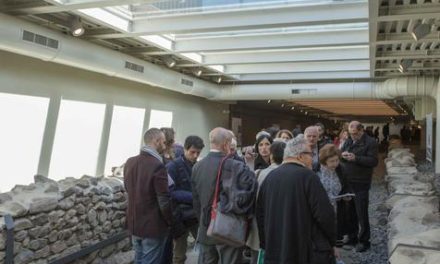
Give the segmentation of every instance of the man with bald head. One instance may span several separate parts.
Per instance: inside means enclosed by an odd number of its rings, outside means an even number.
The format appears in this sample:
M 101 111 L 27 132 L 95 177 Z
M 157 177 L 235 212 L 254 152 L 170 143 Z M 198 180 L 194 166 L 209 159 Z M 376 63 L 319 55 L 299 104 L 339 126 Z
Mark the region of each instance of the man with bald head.
M 320 167 L 319 158 L 319 147 L 318 143 L 319 137 L 319 130 L 317 126 L 310 126 L 305 129 L 304 133 L 304 137 L 312 151 L 312 170 L 315 172 L 319 171 Z
M 209 225 L 211 207 L 215 190 L 217 174 L 219 166 L 221 161 L 230 151 L 233 134 L 228 130 L 221 127 L 217 127 L 212 130 L 209 135 L 210 145 L 210 151 L 208 155 L 200 161 L 194 165 L 192 173 L 193 206 L 199 221 L 199 225 L 197 241 L 200 246 L 198 264 L 229 264 L 240 263 L 241 259 L 241 249 L 222 244 L 207 236 L 207 229 Z
M 369 201 L 369 190 L 371 185 L 373 170 L 378 163 L 378 147 L 375 139 L 367 135 L 364 131 L 363 125 L 357 121 L 352 121 L 349 125 L 349 130 L 350 138 L 346 140 L 342 148 L 342 164 L 348 180 L 356 196 L 354 198 L 354 205 L 350 209 L 350 214 L 354 220 L 348 228 L 350 241 L 348 243 L 353 244 L 357 243 L 356 247 L 356 251 L 361 252 L 368 250 L 370 247 L 370 228 L 368 211 Z

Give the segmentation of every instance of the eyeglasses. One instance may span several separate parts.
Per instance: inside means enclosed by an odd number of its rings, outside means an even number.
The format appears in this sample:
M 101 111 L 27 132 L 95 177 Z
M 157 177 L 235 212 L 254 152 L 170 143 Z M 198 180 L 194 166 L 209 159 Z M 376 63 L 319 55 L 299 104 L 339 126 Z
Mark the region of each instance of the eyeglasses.
M 306 154 L 311 156 L 312 157 L 313 156 L 313 152 L 303 152 L 300 154 Z

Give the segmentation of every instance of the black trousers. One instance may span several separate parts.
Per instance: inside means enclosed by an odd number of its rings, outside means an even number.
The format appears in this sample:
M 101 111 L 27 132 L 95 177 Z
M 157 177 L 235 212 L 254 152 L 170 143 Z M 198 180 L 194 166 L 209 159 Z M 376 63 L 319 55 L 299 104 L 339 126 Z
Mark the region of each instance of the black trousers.
M 361 183 L 349 182 L 356 196 L 354 198 L 350 203 L 349 208 L 349 215 L 350 221 L 348 229 L 351 231 L 349 234 L 350 239 L 355 240 L 357 239 L 360 243 L 366 244 L 370 244 L 370 228 L 368 208 L 369 206 L 369 190 L 371 185 L 367 183 Z

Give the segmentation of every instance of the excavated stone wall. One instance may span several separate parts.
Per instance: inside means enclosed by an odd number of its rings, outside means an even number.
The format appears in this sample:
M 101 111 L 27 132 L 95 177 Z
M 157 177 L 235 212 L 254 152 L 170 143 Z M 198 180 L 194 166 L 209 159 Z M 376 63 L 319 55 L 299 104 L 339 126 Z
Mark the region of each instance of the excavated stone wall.
M 115 177 L 96 177 L 84 176 L 80 179 L 68 178 L 57 182 L 42 176 L 38 175 L 34 177 L 35 183 L 25 186 L 17 185 L 9 193 L 0 193 L 0 264 L 5 261 L 6 232 L 5 228 L 4 215 L 9 214 L 13 217 L 15 226 L 14 231 L 14 264 L 31 263 L 45 264 L 58 259 L 107 239 L 124 231 L 125 217 L 125 211 L 127 204 L 126 194 L 121 180 Z M 98 250 L 74 262 L 75 263 L 112 263 L 119 264 L 132 263 L 133 255 L 129 237 Z
M 388 238 L 389 260 L 391 264 L 421 263 L 428 264 L 435 264 L 440 263 L 440 224 L 439 199 L 437 191 L 434 184 L 435 175 L 431 172 L 419 172 L 416 167 L 414 156 L 408 149 L 401 147 L 397 147 L 389 151 L 386 161 L 387 175 L 387 186 L 390 196 L 386 203 L 387 207 L 390 211 L 388 218 Z

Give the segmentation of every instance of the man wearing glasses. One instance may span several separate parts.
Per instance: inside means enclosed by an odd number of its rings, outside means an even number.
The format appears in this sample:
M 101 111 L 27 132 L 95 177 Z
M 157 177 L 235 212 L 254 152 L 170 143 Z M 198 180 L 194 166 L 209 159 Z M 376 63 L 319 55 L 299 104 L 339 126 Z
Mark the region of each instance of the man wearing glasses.
M 344 170 L 347 175 L 347 179 L 355 194 L 354 201 L 354 206 L 350 206 L 350 218 L 354 220 L 350 224 L 349 244 L 356 245 L 356 251 L 363 252 L 370 248 L 370 228 L 368 211 L 369 201 L 369 191 L 371 184 L 373 169 L 378 165 L 378 157 L 377 159 L 378 149 L 377 142 L 371 137 L 364 133 L 364 129 L 361 123 L 357 121 L 352 121 L 349 125 L 349 130 L 350 138 L 346 140 L 342 148 L 342 163 Z
M 302 138 L 296 138 L 287 142 L 284 152 L 283 164 L 269 173 L 267 177 L 262 183 L 257 201 L 257 207 L 256 214 L 261 248 L 265 250 L 265 263 L 298 263 L 327 264 L 334 263 L 336 252 L 334 248 L 336 239 L 336 233 L 335 214 L 328 197 L 318 177 L 312 170 L 312 151 L 307 141 Z

